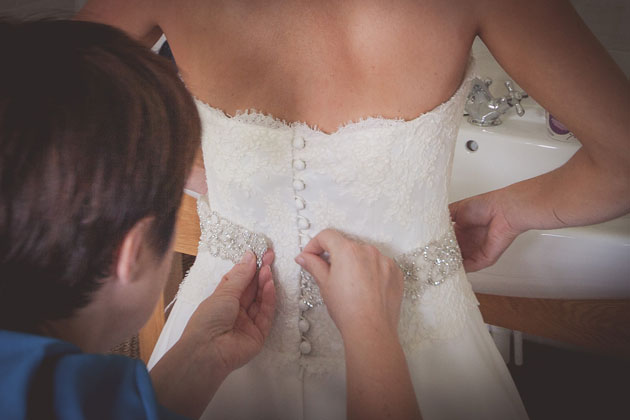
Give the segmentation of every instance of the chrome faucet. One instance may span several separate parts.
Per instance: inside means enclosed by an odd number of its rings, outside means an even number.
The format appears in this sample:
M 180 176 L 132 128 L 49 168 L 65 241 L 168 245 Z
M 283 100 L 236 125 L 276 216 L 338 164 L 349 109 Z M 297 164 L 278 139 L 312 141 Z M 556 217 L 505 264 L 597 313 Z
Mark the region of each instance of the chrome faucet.
M 493 97 L 489 90 L 489 86 L 493 83 L 491 79 L 482 80 L 476 77 L 472 83 L 472 87 L 467 99 L 465 110 L 468 115 L 468 122 L 475 125 L 482 126 L 495 126 L 501 124 L 500 116 L 507 112 L 510 108 L 514 107 L 518 116 L 523 116 L 525 112 L 520 102 L 524 98 L 528 97 L 527 93 L 520 91 L 515 91 L 511 81 L 506 81 L 505 85 L 508 91 L 507 95 L 499 98 Z

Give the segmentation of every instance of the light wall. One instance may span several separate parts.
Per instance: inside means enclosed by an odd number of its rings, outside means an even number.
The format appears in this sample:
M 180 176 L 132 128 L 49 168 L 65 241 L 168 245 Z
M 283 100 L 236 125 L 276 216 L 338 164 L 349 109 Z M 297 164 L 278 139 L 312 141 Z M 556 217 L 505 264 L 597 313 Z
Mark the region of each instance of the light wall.
M 611 55 L 624 71 L 626 75 L 630 77 L 630 1 L 626 0 L 571 0 L 573 4 L 582 18 Z
M 587 25 L 628 77 L 630 79 L 630 0 L 570 0 Z M 505 94 L 504 81 L 511 79 L 508 75 L 494 59 L 489 51 L 478 37 L 473 44 L 473 54 L 476 60 L 477 72 L 480 76 L 493 78 L 492 92 L 497 96 Z

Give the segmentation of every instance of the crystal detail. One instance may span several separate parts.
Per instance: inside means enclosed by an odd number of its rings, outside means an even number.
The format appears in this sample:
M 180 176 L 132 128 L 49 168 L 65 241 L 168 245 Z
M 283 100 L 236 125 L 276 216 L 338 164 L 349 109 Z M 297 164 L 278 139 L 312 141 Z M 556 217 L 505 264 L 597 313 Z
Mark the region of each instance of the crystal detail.
M 262 258 L 269 247 L 270 243 L 265 236 L 251 231 L 224 218 L 216 212 L 211 210 L 208 202 L 203 197 L 197 200 L 197 205 L 201 228 L 200 245 L 205 245 L 210 253 L 212 255 L 238 264 L 246 251 L 250 250 L 256 255 L 258 268 L 262 267 Z
M 405 282 L 403 295 L 414 300 L 419 298 L 427 287 L 438 286 L 462 268 L 462 258 L 453 229 L 451 227 L 444 236 L 424 246 L 400 255 L 394 259 L 403 272 Z M 257 257 L 258 268 L 262 265 L 262 257 L 269 247 L 271 242 L 264 236 L 250 231 L 224 218 L 210 209 L 209 204 L 201 197 L 198 201 L 198 210 L 201 223 L 201 233 L 200 244 L 205 245 L 211 254 L 217 257 L 238 263 L 247 250 L 254 252 Z M 301 292 L 298 304 L 300 311 L 305 312 L 324 303 L 315 280 L 308 272 L 302 269 L 300 273 L 300 286 Z
M 320 294 L 319 288 L 311 274 L 301 268 L 300 273 L 300 287 L 301 291 L 300 304 L 300 310 L 305 311 L 315 307 L 323 304 L 323 300 Z
M 433 286 L 438 286 L 462 268 L 462 259 L 460 250 L 452 227 L 442 238 L 431 242 L 423 247 L 420 247 L 399 256 L 394 259 L 401 269 L 403 273 L 405 282 L 404 289 L 405 296 L 415 300 L 421 296 L 426 287 Z
M 462 268 L 462 256 L 452 227 L 444 236 L 437 240 L 432 241 L 426 245 L 400 255 L 394 259 L 403 273 L 404 279 L 404 296 L 413 300 L 420 298 L 427 287 L 438 286 Z M 301 295 L 299 305 L 303 312 L 323 304 L 319 289 L 314 279 L 308 272 L 301 270 L 300 279 Z
M 298 308 L 303 312 L 307 311 L 310 308 L 308 304 L 304 299 L 300 299 L 298 302 Z

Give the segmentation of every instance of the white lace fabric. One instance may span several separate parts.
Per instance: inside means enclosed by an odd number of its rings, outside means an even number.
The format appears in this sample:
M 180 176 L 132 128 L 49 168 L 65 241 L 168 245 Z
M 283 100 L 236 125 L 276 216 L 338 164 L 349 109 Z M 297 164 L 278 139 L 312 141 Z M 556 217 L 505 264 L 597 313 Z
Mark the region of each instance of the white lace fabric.
M 300 269 L 293 260 L 310 238 L 325 228 L 334 228 L 376 246 L 384 254 L 394 258 L 444 237 L 451 229 L 447 197 L 455 141 L 459 122 L 472 76 L 469 71 L 457 92 L 446 102 L 410 121 L 388 119 L 377 117 L 346 124 L 330 135 L 302 123 L 287 123 L 254 111 L 243 112 L 231 117 L 201 101 L 197 101 L 203 128 L 202 143 L 208 188 L 208 199 L 213 211 L 247 230 L 265 235 L 276 254 L 273 270 L 278 299 L 277 311 L 273 329 L 262 353 L 254 362 L 268 367 L 297 363 L 306 368 L 306 372 L 317 375 L 339 369 L 343 361 L 343 348 L 340 335 L 323 305 L 305 310 L 301 306 Z M 406 297 L 403 303 L 399 333 L 406 352 L 457 336 L 477 302 L 461 267 L 446 281 L 434 287 L 427 288 L 416 298 Z M 181 286 L 179 298 L 196 305 L 216 287 L 223 273 L 201 270 L 202 264 L 197 264 Z M 202 246 L 197 260 L 219 258 Z M 308 320 L 308 332 L 300 331 L 300 319 Z M 304 351 L 304 341 L 308 341 L 308 351 Z
M 447 198 L 456 136 L 472 74 L 472 63 L 459 89 L 444 103 L 410 121 L 375 117 L 345 124 L 330 135 L 301 122 L 288 123 L 252 110 L 232 116 L 197 100 L 203 131 L 202 143 L 209 195 L 200 199 L 199 216 L 207 231 L 199 246 L 197 260 L 186 277 L 149 363 L 151 368 L 178 339 L 198 304 L 210 294 L 246 245 L 261 253 L 267 247 L 273 247 L 276 257 L 272 269 L 277 295 L 277 307 L 273 327 L 262 351 L 253 361 L 231 373 L 216 393 L 202 418 L 336 420 L 346 419 L 346 388 L 342 340 L 324 305 L 319 305 L 315 287 L 306 293 L 303 273 L 293 259 L 307 242 L 322 229 L 335 228 L 356 239 L 375 245 L 382 253 L 398 260 L 408 278 L 400 316 L 399 337 L 404 349 L 418 401 L 425 419 L 524 419 L 528 418 L 510 375 L 481 318 L 473 291 L 461 266 L 459 253 L 448 238 L 452 231 Z

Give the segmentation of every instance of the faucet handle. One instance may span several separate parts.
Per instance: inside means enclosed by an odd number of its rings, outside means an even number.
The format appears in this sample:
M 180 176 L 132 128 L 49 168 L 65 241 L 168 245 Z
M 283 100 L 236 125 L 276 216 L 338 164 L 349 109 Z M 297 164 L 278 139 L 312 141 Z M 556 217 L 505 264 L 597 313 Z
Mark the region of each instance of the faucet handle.
M 505 85 L 508 91 L 507 97 L 507 101 L 509 105 L 515 107 L 516 111 L 519 116 L 523 116 L 525 112 L 521 104 L 521 100 L 528 97 L 527 93 L 523 91 L 516 91 L 513 86 L 513 82 L 509 81 L 505 81 Z

